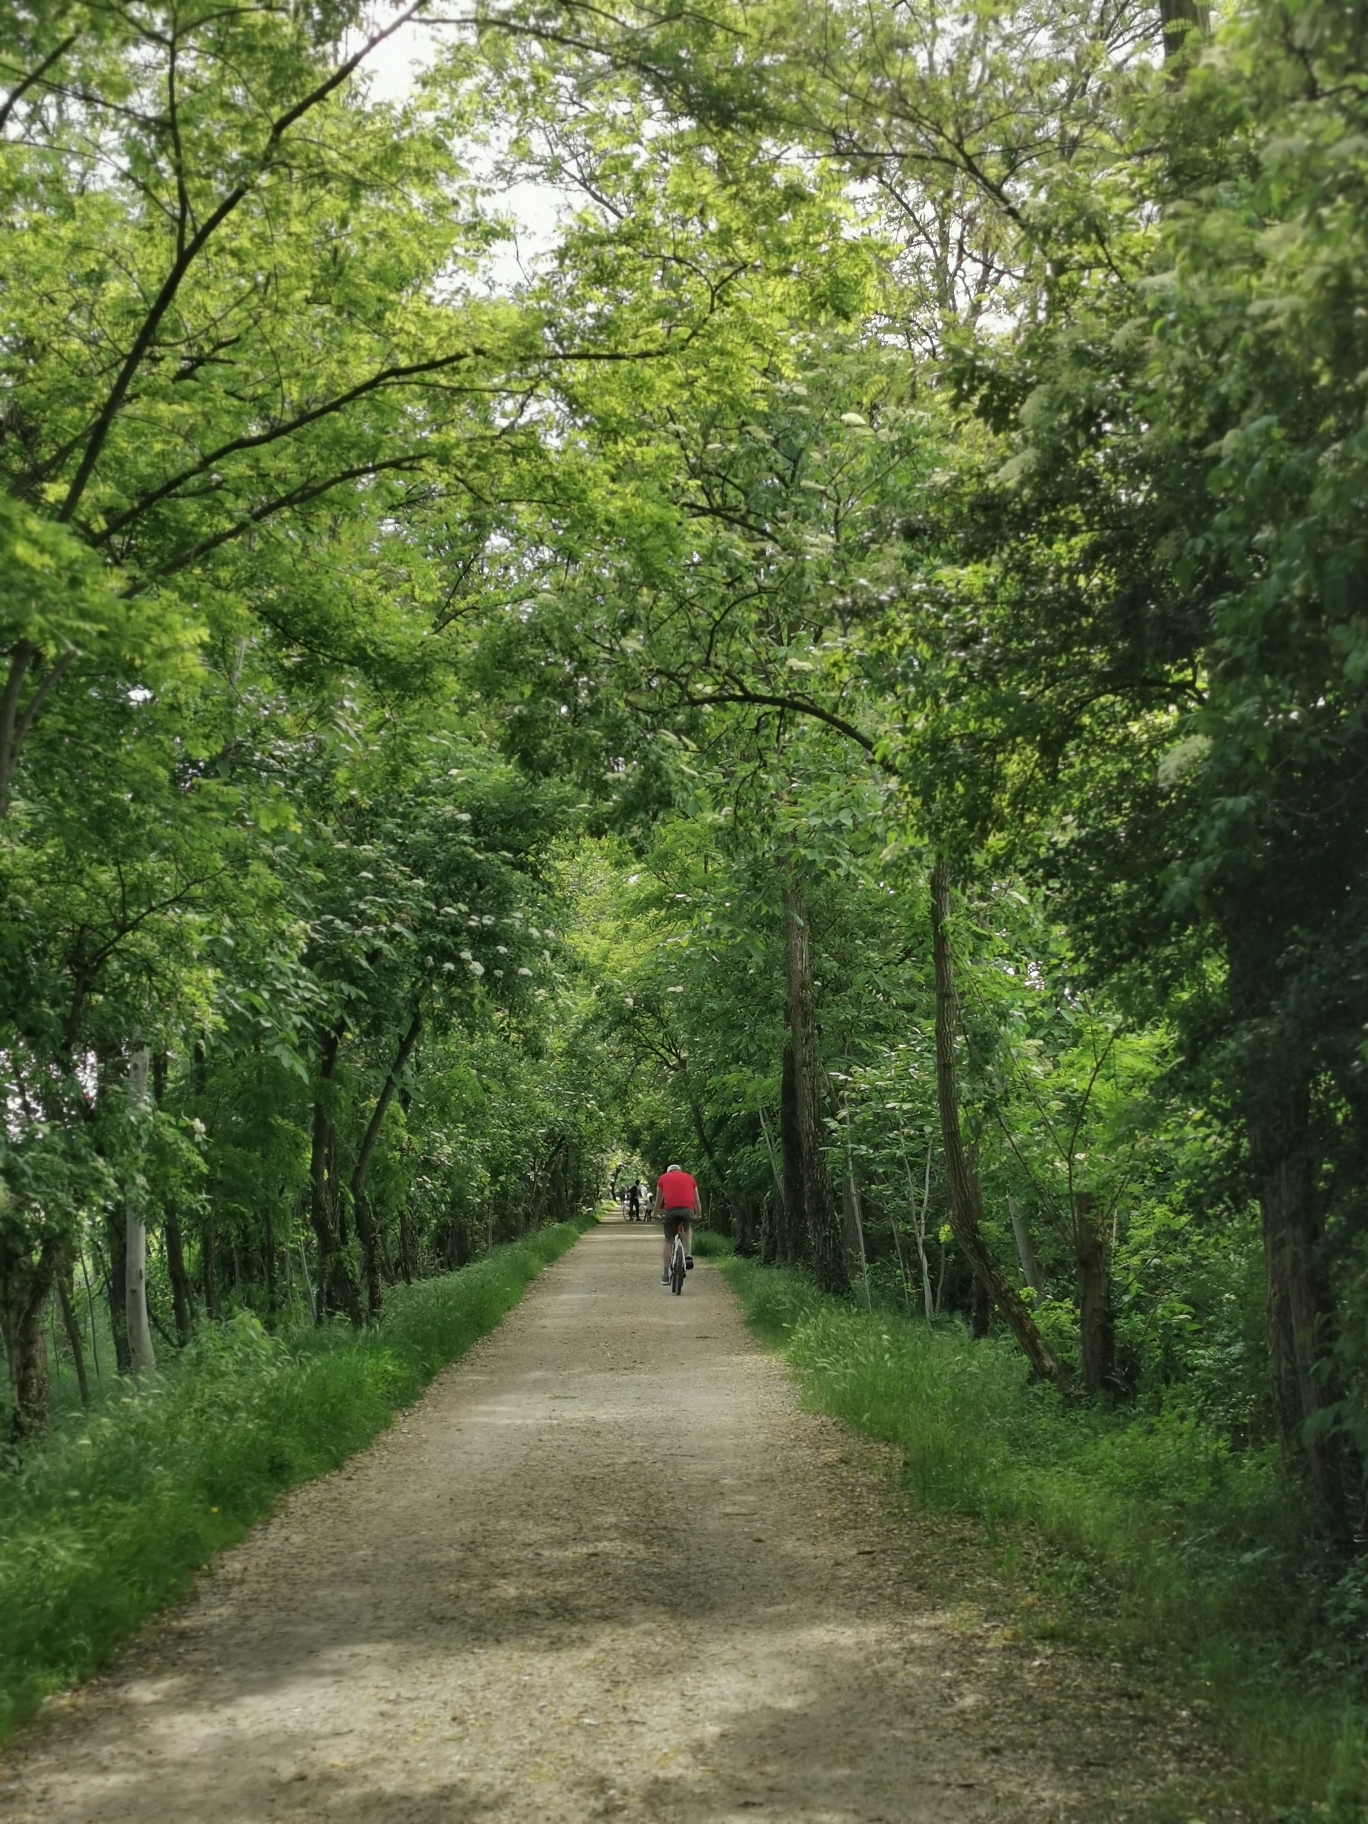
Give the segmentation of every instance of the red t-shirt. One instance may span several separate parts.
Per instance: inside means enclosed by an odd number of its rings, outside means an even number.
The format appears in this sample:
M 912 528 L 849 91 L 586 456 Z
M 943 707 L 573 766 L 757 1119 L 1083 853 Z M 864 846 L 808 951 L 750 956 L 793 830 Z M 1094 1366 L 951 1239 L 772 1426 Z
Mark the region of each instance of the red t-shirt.
M 685 1171 L 672 1171 L 664 1173 L 657 1184 L 657 1206 L 660 1211 L 693 1211 L 696 1203 L 697 1189 L 694 1178 Z

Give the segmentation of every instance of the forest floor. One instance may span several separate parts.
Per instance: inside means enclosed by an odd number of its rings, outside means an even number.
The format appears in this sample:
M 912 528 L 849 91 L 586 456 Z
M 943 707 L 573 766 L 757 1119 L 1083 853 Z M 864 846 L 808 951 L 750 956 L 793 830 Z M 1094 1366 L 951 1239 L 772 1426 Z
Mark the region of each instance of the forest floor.
M 246 1824 L 295 1818 L 342 1824 L 505 1824 L 614 1817 L 663 1824 L 877 1824 L 1234 1818 L 1212 1795 L 1226 1774 L 1199 1721 L 1129 1683 L 1123 1670 L 1020 1639 L 994 1615 L 992 1585 L 975 1576 L 973 1531 L 909 1515 L 897 1498 L 889 1458 L 801 1405 L 785 1367 L 753 1342 L 722 1274 L 702 1260 L 679 1300 L 660 1285 L 658 1231 L 613 1223 L 591 1231 L 535 1283 L 521 1305 L 345 1469 L 289 1494 L 273 1517 L 204 1575 L 190 1599 L 152 1625 L 105 1676 L 49 1704 L 0 1757 L 0 1817 L 15 1824 Z

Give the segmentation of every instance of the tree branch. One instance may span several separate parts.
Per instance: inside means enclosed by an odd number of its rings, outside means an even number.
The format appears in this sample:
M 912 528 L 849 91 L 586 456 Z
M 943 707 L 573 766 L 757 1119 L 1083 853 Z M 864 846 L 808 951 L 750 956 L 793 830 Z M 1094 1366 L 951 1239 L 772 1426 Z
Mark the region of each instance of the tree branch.
M 53 51 L 8 94 L 0 108 L 0 133 L 4 130 L 15 107 L 27 91 L 39 83 L 48 70 L 53 67 L 78 40 L 80 32 L 73 32 L 58 44 Z

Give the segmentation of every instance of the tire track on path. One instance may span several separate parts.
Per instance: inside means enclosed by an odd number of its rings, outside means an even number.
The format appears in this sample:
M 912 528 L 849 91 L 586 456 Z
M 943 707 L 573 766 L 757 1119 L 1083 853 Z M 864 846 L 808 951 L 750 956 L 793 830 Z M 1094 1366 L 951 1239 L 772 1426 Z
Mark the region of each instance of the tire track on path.
M 422 1401 L 344 1470 L 295 1492 L 102 1679 L 49 1707 L 0 1760 L 0 1819 L 29 1824 L 255 1824 L 295 1818 L 342 1824 L 472 1824 L 618 1817 L 657 1824 L 931 1824 L 1116 1817 L 1052 1744 L 1018 1728 L 1003 1742 L 983 1645 L 899 1572 L 916 1534 L 887 1513 L 887 1487 L 836 1426 L 801 1410 L 783 1365 L 753 1344 L 723 1276 L 702 1261 L 678 1300 L 659 1284 L 657 1231 L 614 1223 L 592 1231 L 542 1275 L 504 1324 L 434 1382 Z

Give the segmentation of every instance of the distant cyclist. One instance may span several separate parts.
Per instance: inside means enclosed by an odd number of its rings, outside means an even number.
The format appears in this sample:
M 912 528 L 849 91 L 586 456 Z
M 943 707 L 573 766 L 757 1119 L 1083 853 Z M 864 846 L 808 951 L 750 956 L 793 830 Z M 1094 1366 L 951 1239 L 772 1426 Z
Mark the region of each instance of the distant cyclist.
M 658 1181 L 655 1194 L 655 1208 L 660 1217 L 663 1233 L 663 1260 L 662 1283 L 669 1284 L 669 1268 L 675 1233 L 683 1232 L 687 1269 L 693 1269 L 692 1244 L 694 1218 L 702 1213 L 695 1179 L 678 1165 L 672 1164 Z

